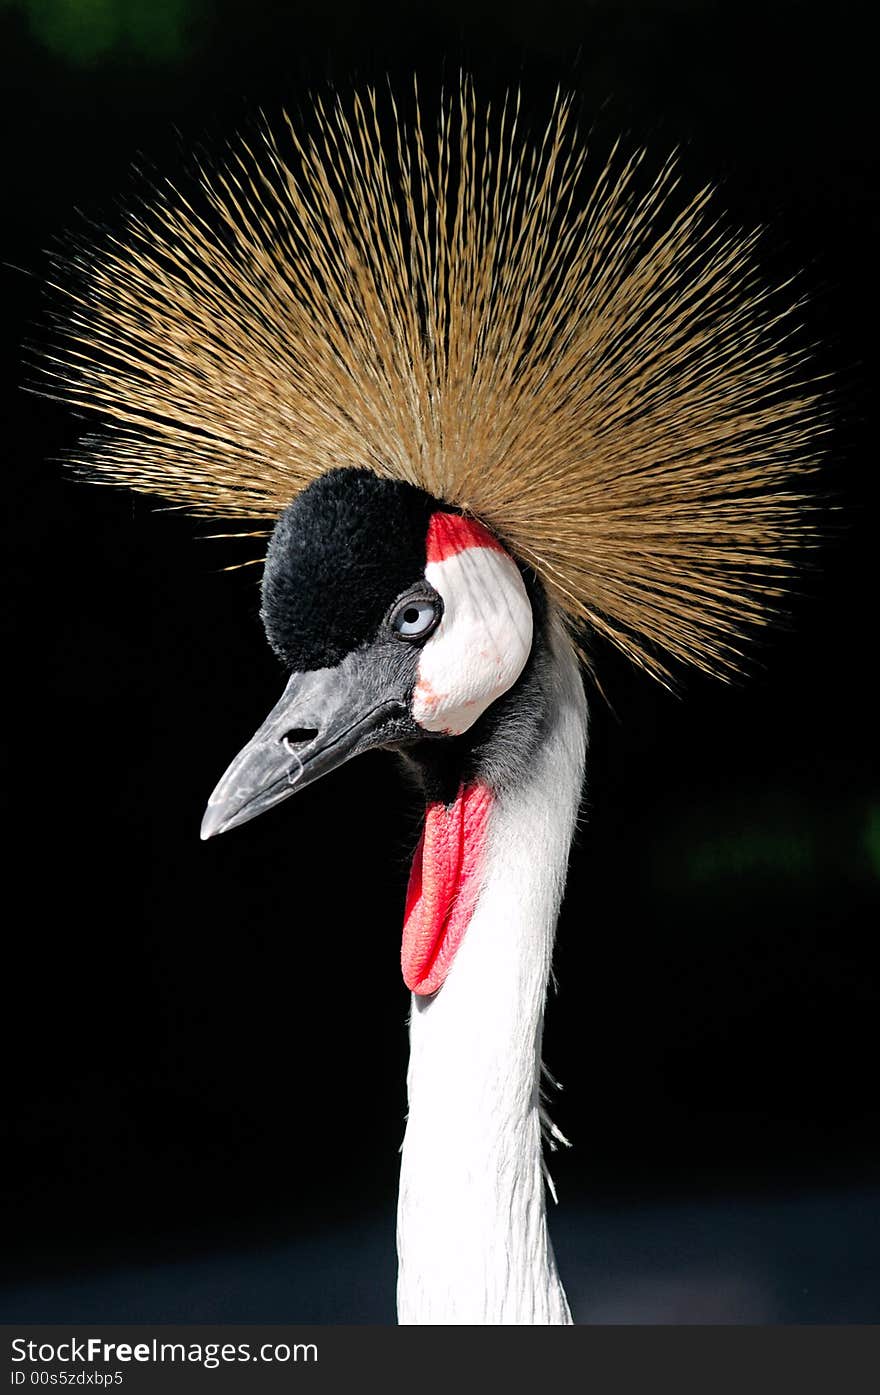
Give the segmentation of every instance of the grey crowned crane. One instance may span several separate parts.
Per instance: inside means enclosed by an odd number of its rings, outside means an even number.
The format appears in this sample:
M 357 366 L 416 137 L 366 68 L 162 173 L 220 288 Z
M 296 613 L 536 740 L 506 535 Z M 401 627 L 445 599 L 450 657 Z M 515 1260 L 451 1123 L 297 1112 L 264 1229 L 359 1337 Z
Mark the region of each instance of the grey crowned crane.
M 402 974 L 412 993 L 409 1105 L 400 1176 L 398 1313 L 401 1323 L 570 1323 L 546 1225 L 540 1081 L 543 1014 L 556 924 L 584 772 L 588 717 L 580 664 L 598 634 L 663 683 L 671 661 L 727 677 L 740 667 L 743 639 L 773 614 L 808 526 L 802 479 L 818 459 L 824 410 L 796 346 L 797 313 L 784 291 L 768 291 L 756 267 L 755 236 L 727 232 L 709 211 L 709 190 L 678 204 L 673 162 L 648 181 L 640 154 L 592 169 L 564 97 L 535 137 L 524 132 L 517 96 L 492 111 L 466 81 L 441 103 L 433 135 L 415 96 L 409 118 L 371 93 L 315 102 L 308 122 L 239 145 L 185 197 L 166 183 L 133 206 L 122 231 L 68 257 L 56 278 L 63 296 L 49 390 L 103 421 L 73 457 L 96 478 L 160 495 L 200 516 L 251 521 L 271 534 L 261 590 L 264 629 L 290 675 L 281 699 L 217 785 L 204 815 L 203 838 L 235 828 L 368 748 L 392 749 L 419 779 L 426 809 L 403 911 Z

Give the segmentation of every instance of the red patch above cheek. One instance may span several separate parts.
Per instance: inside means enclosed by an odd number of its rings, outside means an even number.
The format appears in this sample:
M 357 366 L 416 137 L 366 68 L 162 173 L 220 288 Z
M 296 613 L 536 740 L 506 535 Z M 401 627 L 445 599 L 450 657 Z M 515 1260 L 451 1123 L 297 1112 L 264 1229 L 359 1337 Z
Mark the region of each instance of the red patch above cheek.
M 481 885 L 492 796 L 486 785 L 461 786 L 454 802 L 449 807 L 438 801 L 428 805 L 422 836 L 413 860 L 406 900 L 401 957 L 403 978 L 410 990 L 423 996 L 436 992 L 444 982 L 471 919 Z
M 428 529 L 426 546 L 428 563 L 443 561 L 469 548 L 478 547 L 504 552 L 505 550 L 494 536 L 481 524 L 475 520 L 460 515 L 441 512 L 436 512 L 431 517 Z

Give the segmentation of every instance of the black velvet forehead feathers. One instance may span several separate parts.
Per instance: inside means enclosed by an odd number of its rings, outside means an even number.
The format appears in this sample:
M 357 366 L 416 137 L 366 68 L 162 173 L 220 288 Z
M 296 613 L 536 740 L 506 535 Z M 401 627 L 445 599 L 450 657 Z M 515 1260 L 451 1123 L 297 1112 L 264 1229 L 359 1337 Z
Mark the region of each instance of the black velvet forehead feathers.
M 399 594 L 423 580 L 426 558 L 426 537 L 431 514 L 446 507 L 421 489 L 406 483 L 380 478 L 370 470 L 345 468 L 328 471 L 305 488 L 280 516 L 269 545 L 262 584 L 262 618 L 269 642 L 285 664 L 297 672 L 336 665 L 347 653 L 371 641 L 388 610 Z

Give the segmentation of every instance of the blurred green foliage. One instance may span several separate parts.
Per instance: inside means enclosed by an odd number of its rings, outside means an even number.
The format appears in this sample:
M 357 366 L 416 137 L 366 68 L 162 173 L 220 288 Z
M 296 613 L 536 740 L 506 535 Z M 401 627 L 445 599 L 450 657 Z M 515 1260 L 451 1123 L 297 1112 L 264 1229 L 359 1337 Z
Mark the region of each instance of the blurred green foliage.
M 809 834 L 789 829 L 759 828 L 732 832 L 691 849 L 688 856 L 688 872 L 691 879 L 697 882 L 713 881 L 723 877 L 780 873 L 799 879 L 809 872 L 813 859 L 812 839 Z
M 778 880 L 806 882 L 831 876 L 880 878 L 880 804 L 839 806 L 834 817 L 811 805 L 799 806 L 776 795 L 735 815 L 705 812 L 699 821 L 687 814 L 672 819 L 654 844 L 654 872 L 665 886 L 716 887 L 720 889 L 739 879 L 753 881 Z
M 865 829 L 865 846 L 874 874 L 880 879 L 880 805 L 874 805 L 869 809 Z
M 33 37 L 56 56 L 74 65 L 85 66 L 97 63 L 105 57 L 123 52 L 154 62 L 173 62 L 186 52 L 193 19 L 201 0 L 0 0 L 0 5 L 24 12 Z

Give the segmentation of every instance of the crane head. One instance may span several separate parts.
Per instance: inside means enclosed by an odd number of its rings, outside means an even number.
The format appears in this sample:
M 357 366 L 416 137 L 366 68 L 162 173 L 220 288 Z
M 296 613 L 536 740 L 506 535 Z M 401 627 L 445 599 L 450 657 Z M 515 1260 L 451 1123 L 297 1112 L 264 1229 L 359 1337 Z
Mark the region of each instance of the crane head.
M 316 479 L 281 515 L 269 545 L 262 587 L 262 617 L 269 642 L 291 673 L 283 694 L 255 735 L 234 760 L 211 795 L 201 827 L 205 839 L 249 821 L 358 754 L 377 747 L 403 748 L 427 740 L 448 740 L 465 734 L 495 700 L 515 685 L 532 651 L 533 612 L 519 566 L 488 529 L 408 483 L 380 479 L 367 469 L 336 469 Z

